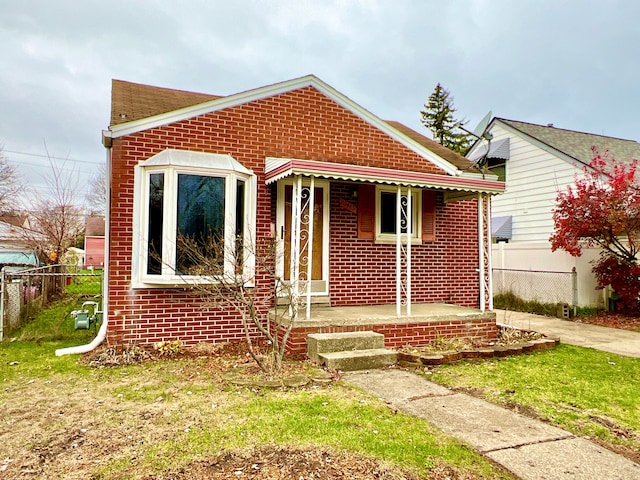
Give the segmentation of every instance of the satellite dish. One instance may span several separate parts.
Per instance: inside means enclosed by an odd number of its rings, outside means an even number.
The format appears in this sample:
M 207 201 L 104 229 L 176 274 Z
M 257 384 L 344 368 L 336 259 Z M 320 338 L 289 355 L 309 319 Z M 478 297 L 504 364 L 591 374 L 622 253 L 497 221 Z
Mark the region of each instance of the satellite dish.
M 473 134 L 476 138 L 480 138 L 485 137 L 483 138 L 491 139 L 484 136 L 487 134 L 492 135 L 485 131 L 492 117 L 492 111 L 488 111 L 488 112 L 477 125 L 473 132 Z

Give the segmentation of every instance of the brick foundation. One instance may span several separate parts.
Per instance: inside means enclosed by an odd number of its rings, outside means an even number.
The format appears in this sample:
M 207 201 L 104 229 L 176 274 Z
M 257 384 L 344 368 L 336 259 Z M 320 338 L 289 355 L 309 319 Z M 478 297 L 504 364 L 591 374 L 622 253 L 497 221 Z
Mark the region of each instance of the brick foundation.
M 498 329 L 494 318 L 482 318 L 471 320 L 454 320 L 426 321 L 389 323 L 374 325 L 352 325 L 305 327 L 294 327 L 290 335 L 287 347 L 287 351 L 291 354 L 300 355 L 306 353 L 306 336 L 313 333 L 338 333 L 360 331 L 372 331 L 383 334 L 385 338 L 385 346 L 389 348 L 399 348 L 410 345 L 417 346 L 425 345 L 439 338 L 467 338 L 479 344 L 486 344 L 496 341 Z

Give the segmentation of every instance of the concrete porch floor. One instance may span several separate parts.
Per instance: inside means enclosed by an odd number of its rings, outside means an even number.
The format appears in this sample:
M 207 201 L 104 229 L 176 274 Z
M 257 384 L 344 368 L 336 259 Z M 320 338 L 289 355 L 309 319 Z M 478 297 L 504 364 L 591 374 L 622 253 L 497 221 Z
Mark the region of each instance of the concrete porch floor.
M 321 305 L 311 305 L 310 319 L 306 319 L 306 311 L 303 307 L 299 312 L 299 317 L 296 323 L 296 328 L 315 327 L 370 325 L 378 325 L 390 323 L 403 323 L 407 324 L 416 323 L 489 319 L 495 320 L 496 314 L 492 311 L 483 312 L 478 309 L 442 303 L 421 303 L 412 305 L 411 317 L 406 317 L 406 308 L 402 307 L 402 317 L 396 317 L 396 304 L 356 306 L 347 306 L 333 307 Z M 288 322 L 288 312 L 285 306 L 279 306 L 278 313 L 280 322 L 284 324 Z

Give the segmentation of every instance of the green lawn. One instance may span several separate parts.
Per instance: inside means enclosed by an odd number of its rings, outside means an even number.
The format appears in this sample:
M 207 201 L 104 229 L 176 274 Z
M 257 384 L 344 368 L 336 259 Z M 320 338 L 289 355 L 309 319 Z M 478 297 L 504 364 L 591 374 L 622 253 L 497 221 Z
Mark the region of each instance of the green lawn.
M 429 379 L 450 387 L 473 389 L 490 401 L 532 413 L 578 435 L 596 437 L 606 442 L 626 446 L 636 451 L 640 451 L 640 359 L 625 357 L 590 349 L 562 344 L 550 351 L 487 361 L 471 361 L 437 367 L 430 371 Z

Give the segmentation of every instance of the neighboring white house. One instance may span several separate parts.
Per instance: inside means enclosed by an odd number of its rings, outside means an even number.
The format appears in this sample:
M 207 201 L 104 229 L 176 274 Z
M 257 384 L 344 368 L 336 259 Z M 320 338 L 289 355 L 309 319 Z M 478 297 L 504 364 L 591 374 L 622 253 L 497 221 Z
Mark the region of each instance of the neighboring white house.
M 579 258 L 574 258 L 563 252 L 551 252 L 549 238 L 554 230 L 553 215 L 557 194 L 575 183 L 576 175 L 580 175 L 593 158 L 593 146 L 603 153 L 607 150 L 614 159 L 627 162 L 640 157 L 640 142 L 556 128 L 552 125 L 540 125 L 494 117 L 485 130 L 492 135 L 491 141 L 483 140 L 475 142 L 466 157 L 476 161 L 482 160 L 489 144 L 489 153 L 486 158 L 487 166 L 507 182 L 504 194 L 492 198 L 492 219 L 494 242 L 493 257 L 493 268 L 529 270 L 566 271 L 575 267 L 578 273 L 578 306 L 602 306 L 605 300 L 602 291 L 596 291 L 590 261 L 598 257 L 598 251 L 592 249 Z

